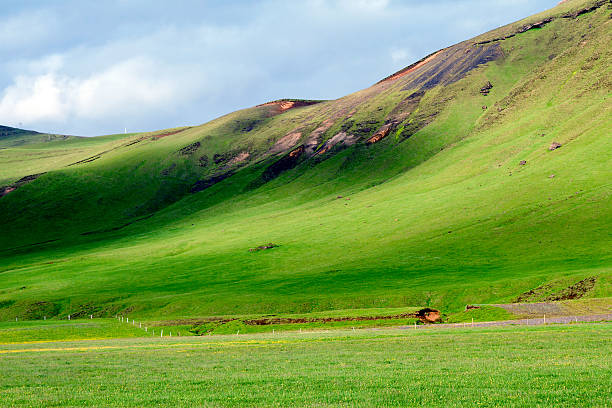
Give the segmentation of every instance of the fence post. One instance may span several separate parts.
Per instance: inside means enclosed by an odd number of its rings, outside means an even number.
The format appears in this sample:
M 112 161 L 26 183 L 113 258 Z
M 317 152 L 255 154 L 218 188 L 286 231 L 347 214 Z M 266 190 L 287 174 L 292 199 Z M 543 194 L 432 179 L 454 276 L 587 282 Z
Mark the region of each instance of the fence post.
M 546 316 L 544 313 L 543 318 L 543 324 L 546 324 Z

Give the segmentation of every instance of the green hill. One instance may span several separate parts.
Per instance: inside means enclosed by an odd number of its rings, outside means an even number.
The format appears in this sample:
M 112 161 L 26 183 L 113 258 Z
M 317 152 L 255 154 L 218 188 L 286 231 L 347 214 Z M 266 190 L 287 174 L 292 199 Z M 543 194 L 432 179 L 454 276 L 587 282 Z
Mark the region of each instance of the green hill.
M 611 113 L 611 11 L 609 1 L 569 0 L 548 11 L 444 49 L 363 90 L 333 101 L 281 100 L 235 112 L 203 125 L 145 133 L 87 138 L 58 138 L 51 144 L 37 133 L 19 136 L 24 143 L 0 145 L 0 319 L 89 314 L 108 316 L 119 312 L 151 317 L 260 313 L 302 313 L 325 310 L 376 307 L 431 306 L 454 312 L 468 303 L 510 303 L 536 287 L 580 297 L 612 296 Z M 587 279 L 594 285 L 575 285 Z

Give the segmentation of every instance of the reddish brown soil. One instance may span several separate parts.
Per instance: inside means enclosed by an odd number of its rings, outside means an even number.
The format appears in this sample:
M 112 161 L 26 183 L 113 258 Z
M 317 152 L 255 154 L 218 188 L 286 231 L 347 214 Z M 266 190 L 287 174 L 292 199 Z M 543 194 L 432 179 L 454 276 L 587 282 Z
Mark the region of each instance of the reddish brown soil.
M 285 99 L 281 100 L 273 101 L 258 105 L 256 107 L 270 106 L 274 108 L 272 114 L 280 114 L 290 109 L 300 107 L 307 106 L 319 103 L 322 101 L 304 100 L 293 100 Z
M 153 135 L 151 137 L 152 140 L 157 140 L 162 138 L 165 137 L 177 134 L 186 130 L 191 129 L 191 127 L 188 127 L 177 130 L 171 131 Z
M 418 62 L 409 66 L 386 78 L 378 82 L 379 84 L 395 80 L 408 74 L 412 72 L 426 64 L 435 58 L 443 50 L 441 50 L 433 54 L 432 54 Z
M 378 142 L 384 138 L 390 133 L 392 126 L 393 125 L 389 123 L 384 125 L 378 130 L 366 141 L 366 144 L 370 145 Z
M 36 179 L 46 173 L 41 173 L 37 174 L 30 175 L 23 177 L 15 182 L 11 185 L 3 187 L 0 187 L 0 197 L 2 197 L 14 191 L 18 188 Z
M 440 321 L 440 312 L 434 309 L 426 308 L 413 313 L 405 313 L 393 315 L 371 316 L 337 317 L 302 318 L 277 317 L 273 316 L 242 320 L 243 324 L 256 326 L 280 324 L 324 323 L 329 322 L 360 321 L 389 320 L 395 319 L 418 318 L 425 323 L 431 323 Z M 232 318 L 204 318 L 202 319 L 182 319 L 169 321 L 151 322 L 150 326 L 188 325 L 199 325 L 212 322 L 223 323 L 242 319 Z

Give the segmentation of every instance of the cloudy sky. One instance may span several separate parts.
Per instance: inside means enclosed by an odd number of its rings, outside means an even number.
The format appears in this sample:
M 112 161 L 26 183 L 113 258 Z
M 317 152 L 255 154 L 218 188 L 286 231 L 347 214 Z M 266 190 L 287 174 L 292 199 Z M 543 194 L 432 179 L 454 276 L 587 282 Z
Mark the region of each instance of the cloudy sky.
M 63 134 L 90 135 L 150 130 L 202 123 L 231 111 L 280 98 L 334 99 L 363 88 L 436 50 L 554 6 L 558 0 L 312 0 L 291 1 L 277 0 L 248 1 L 154 0 L 69 0 L 45 1 L 1 0 L 0 9 L 0 124 Z

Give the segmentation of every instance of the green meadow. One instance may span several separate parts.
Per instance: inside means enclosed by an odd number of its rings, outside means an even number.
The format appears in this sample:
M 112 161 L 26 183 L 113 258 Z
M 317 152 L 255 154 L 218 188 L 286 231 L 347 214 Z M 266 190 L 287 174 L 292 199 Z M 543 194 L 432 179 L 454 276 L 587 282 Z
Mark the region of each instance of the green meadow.
M 4 324 L 0 331 L 0 406 L 123 406 L 377 406 L 461 407 L 465 406 L 544 407 L 609 406 L 612 368 L 608 357 L 612 352 L 612 325 L 601 323 L 523 327 L 400 330 L 394 329 L 189 337 L 99 339 L 85 340 L 75 331 L 64 337 L 48 334 L 51 341 L 41 343 L 5 342 L 3 338 L 10 325 Z M 106 325 L 108 333 L 119 334 L 122 324 L 112 320 L 98 322 L 79 321 L 64 324 L 69 334 L 70 324 Z M 47 325 L 38 324 L 29 328 L 49 333 Z M 82 326 L 81 333 L 93 334 L 91 327 Z

